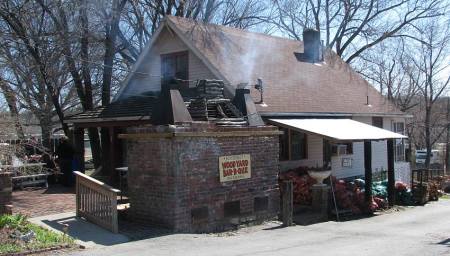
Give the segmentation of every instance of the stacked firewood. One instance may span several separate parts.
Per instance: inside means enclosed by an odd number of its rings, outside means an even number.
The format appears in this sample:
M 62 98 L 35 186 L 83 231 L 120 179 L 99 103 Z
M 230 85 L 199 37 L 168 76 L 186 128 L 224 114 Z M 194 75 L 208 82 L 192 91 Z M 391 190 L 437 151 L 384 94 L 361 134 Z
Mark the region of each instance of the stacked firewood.
M 200 97 L 209 98 L 223 98 L 223 96 L 224 84 L 222 80 L 199 80 L 196 87 L 197 87 L 197 91 Z
M 313 178 L 309 176 L 307 172 L 307 168 L 303 167 L 297 167 L 299 168 L 289 170 L 279 175 L 279 180 L 280 184 L 285 180 L 292 180 L 293 184 L 293 203 L 297 205 L 311 205 L 312 201 L 312 197 L 311 188 L 317 182 Z M 280 186 L 281 189 L 284 186 Z
M 200 98 L 196 99 L 192 99 L 189 104 L 188 109 L 191 116 L 194 120 L 205 121 L 209 120 L 208 119 L 208 117 L 207 100 L 204 98 Z

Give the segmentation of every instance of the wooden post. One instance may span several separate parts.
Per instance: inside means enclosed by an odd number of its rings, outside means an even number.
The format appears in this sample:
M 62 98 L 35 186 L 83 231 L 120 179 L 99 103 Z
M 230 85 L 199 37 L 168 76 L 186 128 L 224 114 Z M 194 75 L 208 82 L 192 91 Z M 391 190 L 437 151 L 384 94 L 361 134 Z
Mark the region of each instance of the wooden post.
M 371 141 L 365 139 L 364 144 L 364 157 L 365 177 L 365 200 L 367 204 L 371 203 L 372 197 L 372 150 L 371 145 L 372 147 Z
M 395 203 L 395 183 L 394 162 L 394 139 L 391 139 L 387 140 L 387 156 L 388 180 L 388 189 L 387 187 L 388 193 L 388 200 L 389 206 L 393 206 Z
M 74 171 L 79 171 L 83 173 L 85 172 L 85 168 L 84 153 L 85 153 L 84 146 L 84 130 L 83 128 L 75 127 L 74 130 L 74 134 L 73 138 L 74 144 L 75 154 L 75 158 L 77 161 L 80 167 L 80 169 Z
M 76 175 L 76 184 L 75 182 L 76 190 L 76 216 L 79 217 L 80 217 L 80 213 L 81 201 L 81 194 L 79 181 L 79 177 L 80 176 Z
M 110 180 L 112 184 L 116 184 L 117 178 L 117 173 L 115 169 L 116 165 L 116 147 L 115 142 L 117 138 L 116 139 L 115 128 L 113 127 L 109 127 L 109 133 L 110 139 L 109 146 L 109 155 L 110 167 L 109 165 L 110 171 L 109 169 L 110 176 Z
M 112 232 L 114 233 L 118 233 L 118 221 L 117 204 L 117 192 L 111 192 L 111 196 L 110 197 L 112 198 L 111 203 L 111 211 L 112 217 L 111 215 L 112 220 L 111 220 L 113 225 L 112 226 Z
M 322 139 L 323 143 L 323 167 L 327 169 L 325 170 L 331 170 L 332 148 L 330 141 L 325 139 Z
M 283 187 L 282 192 L 283 190 L 282 199 L 282 221 L 284 226 L 292 226 L 293 224 L 293 184 L 291 180 L 287 180 L 289 181 L 283 181 Z

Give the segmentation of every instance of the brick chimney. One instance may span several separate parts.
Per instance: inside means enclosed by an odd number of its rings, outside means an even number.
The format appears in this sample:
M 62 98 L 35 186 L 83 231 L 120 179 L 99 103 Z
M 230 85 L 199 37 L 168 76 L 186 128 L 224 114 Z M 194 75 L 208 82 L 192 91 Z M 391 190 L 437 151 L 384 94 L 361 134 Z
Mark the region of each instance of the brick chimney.
M 305 62 L 315 63 L 323 60 L 321 51 L 322 53 L 320 38 L 320 32 L 314 29 L 305 29 L 303 32 L 303 36 L 304 52 L 302 58 Z

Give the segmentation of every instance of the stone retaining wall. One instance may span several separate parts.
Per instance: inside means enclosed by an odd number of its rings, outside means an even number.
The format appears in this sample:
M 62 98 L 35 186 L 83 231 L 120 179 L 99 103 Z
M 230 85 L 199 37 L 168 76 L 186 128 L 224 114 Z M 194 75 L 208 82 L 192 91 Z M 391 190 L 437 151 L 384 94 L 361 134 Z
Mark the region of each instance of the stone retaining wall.
M 12 188 L 11 173 L 5 172 L 0 172 L 0 215 L 3 214 L 12 214 Z

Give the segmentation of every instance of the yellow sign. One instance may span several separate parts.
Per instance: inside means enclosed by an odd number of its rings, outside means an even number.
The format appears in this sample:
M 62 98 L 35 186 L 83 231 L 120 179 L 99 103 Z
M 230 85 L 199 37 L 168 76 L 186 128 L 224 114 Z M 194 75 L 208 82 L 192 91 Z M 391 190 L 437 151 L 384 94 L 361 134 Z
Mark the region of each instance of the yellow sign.
M 219 157 L 219 162 L 220 182 L 224 182 L 238 180 L 251 178 L 251 163 L 250 154 L 244 154 L 240 155 L 225 156 Z

